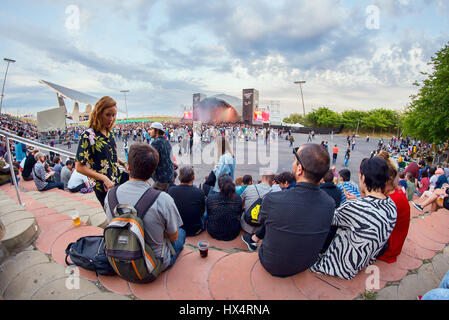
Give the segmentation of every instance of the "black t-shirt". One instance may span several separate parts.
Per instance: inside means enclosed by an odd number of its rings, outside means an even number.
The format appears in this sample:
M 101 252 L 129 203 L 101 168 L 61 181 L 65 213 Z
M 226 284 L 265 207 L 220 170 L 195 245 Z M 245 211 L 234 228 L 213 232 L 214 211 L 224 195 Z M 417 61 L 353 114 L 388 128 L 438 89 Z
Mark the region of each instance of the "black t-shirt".
M 22 174 L 23 177 L 30 177 L 31 173 L 32 170 L 36 162 L 34 155 L 31 152 L 26 158 Z
M 328 183 L 323 183 L 320 185 L 320 189 L 321 189 L 334 199 L 335 203 L 335 207 L 337 208 L 340 206 L 342 197 L 342 191 L 332 182 L 326 182 Z
M 272 192 L 265 197 L 261 206 L 260 211 L 266 231 L 262 244 L 259 250 L 259 257 L 262 265 L 272 276 L 288 277 L 304 271 L 313 265 L 318 259 L 318 255 L 323 246 L 329 232 L 334 213 L 335 203 L 333 199 L 317 185 L 306 183 L 297 183 L 294 188 L 281 192 Z
M 167 192 L 174 200 L 184 224 L 181 226 L 186 232 L 188 236 L 194 235 L 200 230 L 202 225 L 201 220 L 205 210 L 205 196 L 203 191 L 193 186 L 186 185 L 180 184 L 182 185 L 174 186 L 170 187 Z

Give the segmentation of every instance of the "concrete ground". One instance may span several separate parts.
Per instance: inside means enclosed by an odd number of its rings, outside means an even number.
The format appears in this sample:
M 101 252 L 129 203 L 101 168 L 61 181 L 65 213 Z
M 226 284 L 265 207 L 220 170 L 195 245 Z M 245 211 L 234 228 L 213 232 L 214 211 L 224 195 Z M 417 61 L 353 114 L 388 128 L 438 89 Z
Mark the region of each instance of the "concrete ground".
M 284 171 L 291 171 L 294 158 L 292 150 L 289 146 L 289 142 L 284 139 L 275 140 L 271 140 L 269 144 L 265 146 L 263 137 L 258 142 L 252 141 L 245 141 L 241 139 L 231 140 L 236 157 L 236 162 L 235 177 L 242 176 L 246 174 L 252 175 L 254 179 L 259 179 L 265 169 L 270 169 L 277 173 Z M 194 167 L 196 176 L 195 182 L 196 186 L 203 182 L 215 165 L 212 148 L 215 144 L 203 144 L 201 148 L 194 146 L 192 155 L 178 156 L 179 147 L 178 143 L 172 143 L 173 154 L 176 158 L 179 166 L 189 165 Z M 351 157 L 348 168 L 351 170 L 351 179 L 358 184 L 358 171 L 361 160 L 369 156 L 372 151 L 377 149 L 377 144 L 379 140 L 371 138 L 368 143 L 364 136 L 356 139 L 355 149 L 351 153 Z M 332 149 L 336 143 L 339 148 L 339 152 L 336 165 L 337 171 L 343 168 L 344 157 L 347 146 L 346 140 L 346 136 L 340 135 L 334 135 L 333 139 L 328 135 L 320 135 L 316 134 L 312 142 L 319 144 L 323 141 L 328 141 L 330 158 L 332 158 Z M 304 134 L 294 134 L 295 140 L 294 147 L 307 143 L 308 135 Z M 125 159 L 125 154 L 123 148 L 123 142 L 117 138 L 116 141 L 118 149 L 118 154 L 121 159 Z M 58 145 L 56 147 L 76 153 L 77 145 L 72 145 L 70 151 L 66 145 Z M 129 145 L 136 143 L 131 139 Z

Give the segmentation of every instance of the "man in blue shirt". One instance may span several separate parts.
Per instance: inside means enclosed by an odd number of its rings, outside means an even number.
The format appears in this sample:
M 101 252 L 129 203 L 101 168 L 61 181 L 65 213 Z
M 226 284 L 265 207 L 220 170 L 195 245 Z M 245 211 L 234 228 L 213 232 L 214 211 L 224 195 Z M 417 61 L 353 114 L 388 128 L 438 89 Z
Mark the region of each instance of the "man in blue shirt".
M 174 165 L 172 159 L 172 149 L 169 141 L 165 137 L 165 133 L 162 124 L 157 122 L 153 122 L 150 128 L 150 136 L 154 139 L 151 144 L 159 153 L 159 162 L 157 167 L 155 171 L 152 176 L 154 181 L 153 188 L 166 192 L 169 188 L 170 184 L 173 180 L 174 170 Z

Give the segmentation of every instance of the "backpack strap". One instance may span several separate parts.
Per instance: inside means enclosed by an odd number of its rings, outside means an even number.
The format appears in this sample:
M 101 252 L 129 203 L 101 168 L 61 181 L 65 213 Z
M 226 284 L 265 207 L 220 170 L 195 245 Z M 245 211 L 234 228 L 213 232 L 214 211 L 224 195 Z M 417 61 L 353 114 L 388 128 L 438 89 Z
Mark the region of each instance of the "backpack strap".
M 135 206 L 138 216 L 143 221 L 145 216 L 149 209 L 154 203 L 155 201 L 158 197 L 160 195 L 161 191 L 153 188 L 149 188 L 141 197 Z M 167 245 L 171 251 L 172 255 L 175 255 L 176 253 L 171 243 L 166 234 L 164 236 L 164 241 Z M 165 246 L 163 246 L 162 255 L 163 257 L 165 253 Z M 144 230 L 145 234 L 145 238 L 149 237 Z
M 141 197 L 134 206 L 137 212 L 138 217 L 143 220 L 150 207 L 152 206 L 158 197 L 160 195 L 161 191 L 150 187 L 149 189 L 145 191 Z
M 116 186 L 108 191 L 108 202 L 110 211 L 112 215 L 113 217 L 114 215 L 114 210 L 118 204 L 117 195 L 116 196 L 117 188 Z

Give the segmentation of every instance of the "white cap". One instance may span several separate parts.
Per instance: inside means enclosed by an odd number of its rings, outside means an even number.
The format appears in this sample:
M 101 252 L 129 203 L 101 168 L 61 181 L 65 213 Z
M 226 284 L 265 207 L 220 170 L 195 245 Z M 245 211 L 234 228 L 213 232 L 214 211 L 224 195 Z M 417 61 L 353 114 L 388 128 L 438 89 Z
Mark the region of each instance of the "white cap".
M 163 126 L 161 123 L 157 122 L 153 122 L 150 127 L 151 128 L 160 129 L 158 130 L 164 131 Z

